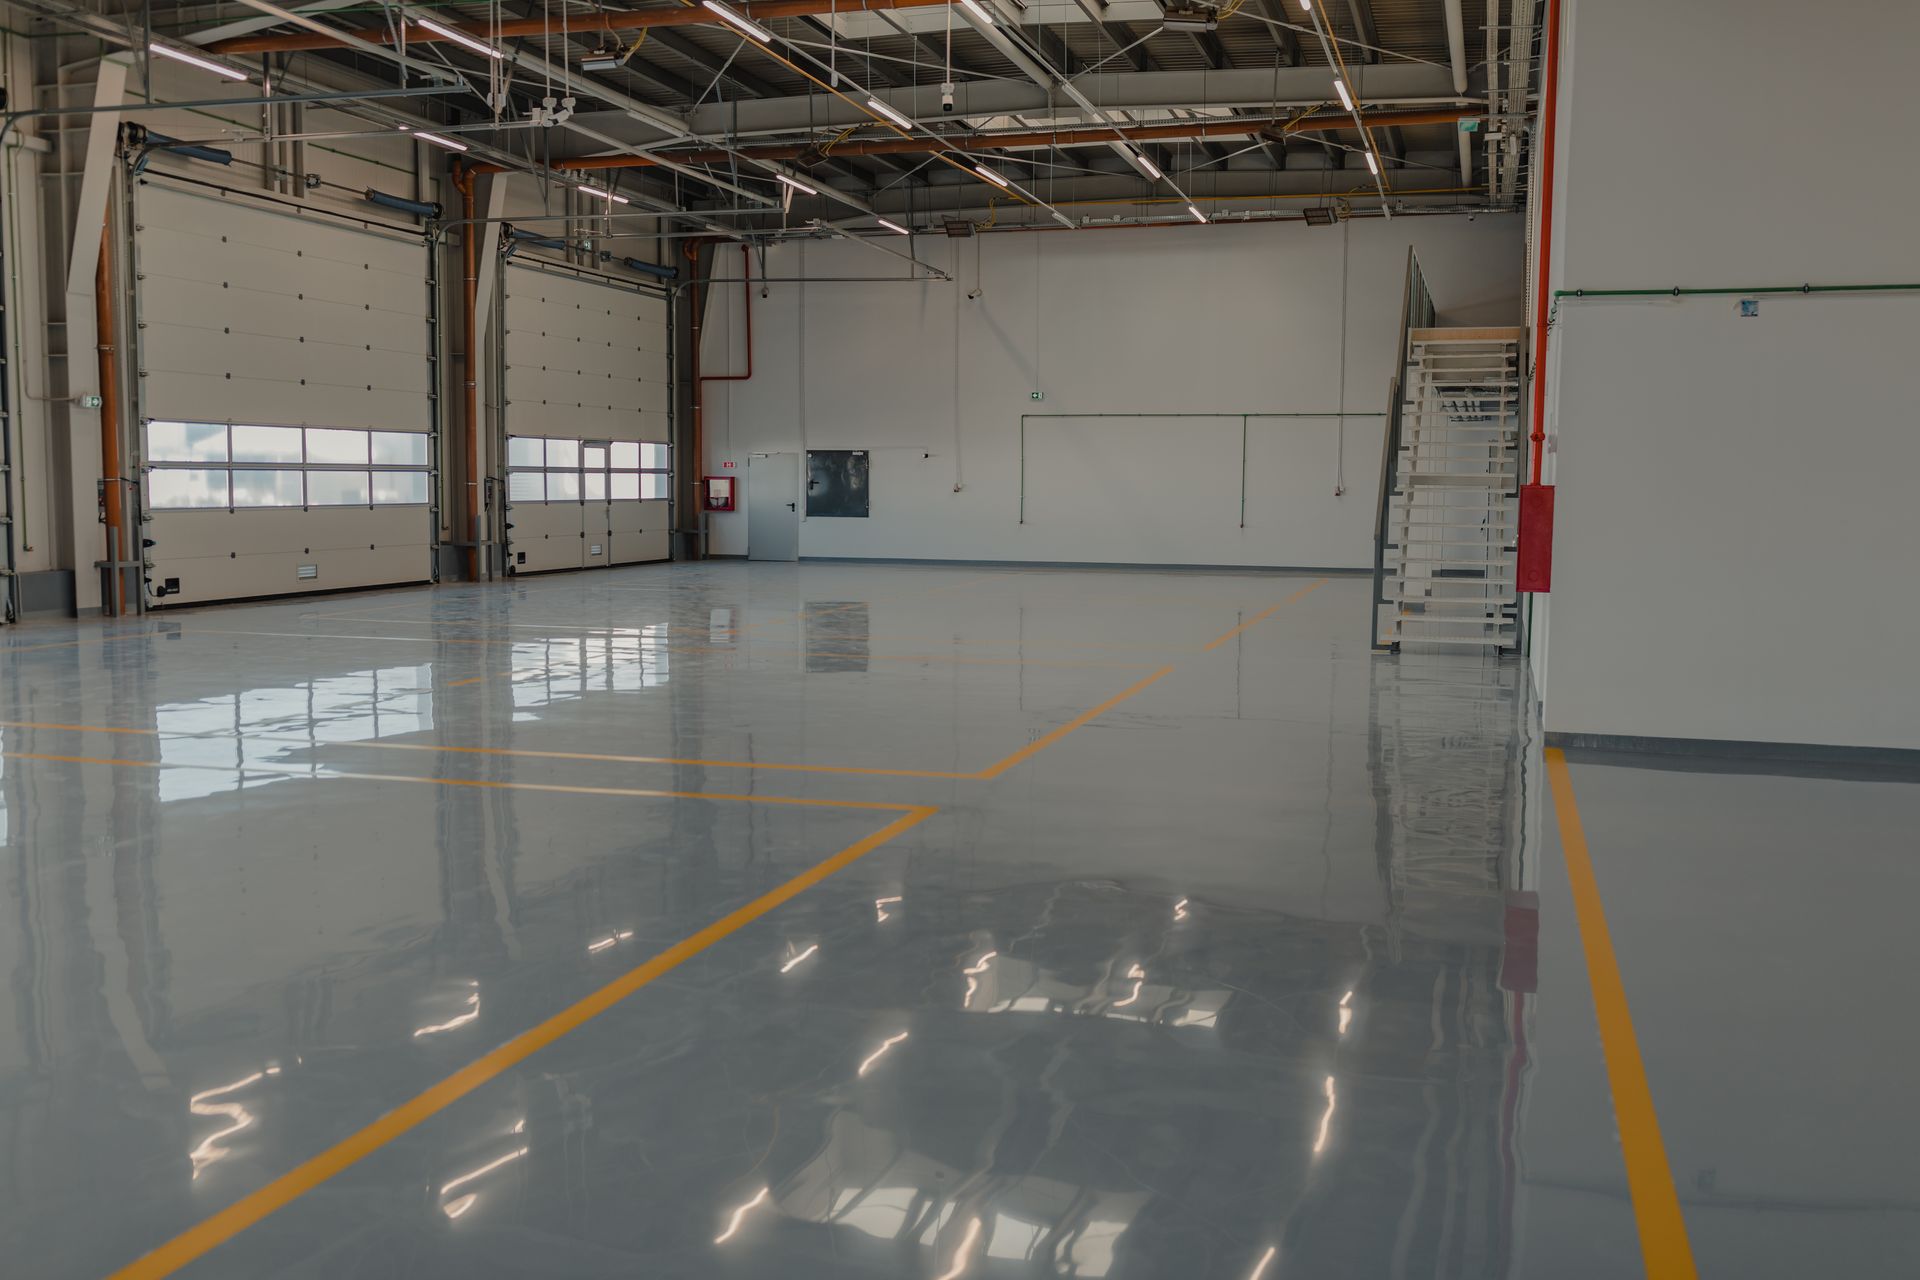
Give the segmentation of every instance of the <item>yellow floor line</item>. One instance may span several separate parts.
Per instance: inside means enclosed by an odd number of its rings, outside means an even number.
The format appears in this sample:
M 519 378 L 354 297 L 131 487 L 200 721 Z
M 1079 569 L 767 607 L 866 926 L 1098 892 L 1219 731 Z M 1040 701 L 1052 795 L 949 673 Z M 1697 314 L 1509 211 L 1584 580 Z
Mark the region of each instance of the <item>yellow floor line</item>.
M 1226 632 L 1203 646 L 1203 651 L 1210 652 L 1237 636 L 1257 625 L 1286 605 L 1294 603 L 1325 584 L 1329 580 L 1322 578 L 1315 581 L 1236 627 Z
M 908 811 L 891 823 L 662 952 L 554 1016 L 510 1040 L 331 1147 L 112 1274 L 109 1280 L 157 1280 L 172 1274 L 419 1125 L 509 1069 L 593 1019 L 688 960 L 936 814 L 934 807 L 907 806 Z
M 1590 982 L 1628 1180 L 1648 1280 L 1694 1280 L 1697 1273 L 1616 958 L 1563 750 L 1548 748 L 1546 764 Z
M 903 812 L 920 806 L 897 802 L 846 800 L 668 789 L 628 788 L 439 777 L 423 775 L 395 775 L 336 770 L 323 767 L 293 767 L 264 764 L 219 765 L 177 763 L 146 759 L 134 759 L 31 752 L 4 751 L 0 758 L 146 769 L 202 771 L 279 776 L 317 781 L 345 780 L 632 798 L 700 799 L 758 804 Z
M 1136 695 L 1173 671 L 1173 667 L 1165 666 L 1118 694 L 983 770 L 968 776 L 975 780 L 987 780 L 995 778 L 1068 736 L 1120 703 Z

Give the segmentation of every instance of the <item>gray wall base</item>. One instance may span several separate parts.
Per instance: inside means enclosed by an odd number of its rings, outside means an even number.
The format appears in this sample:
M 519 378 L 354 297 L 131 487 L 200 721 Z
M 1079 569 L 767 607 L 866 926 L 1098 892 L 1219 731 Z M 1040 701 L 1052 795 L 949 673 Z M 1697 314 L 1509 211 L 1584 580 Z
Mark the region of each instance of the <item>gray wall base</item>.
M 1920 782 L 1920 749 L 1885 748 L 1819 744 L 1657 737 L 1606 734 L 1547 732 L 1546 745 L 1565 749 L 1571 759 L 1589 763 L 1696 772 L 1755 773 L 1878 781 Z

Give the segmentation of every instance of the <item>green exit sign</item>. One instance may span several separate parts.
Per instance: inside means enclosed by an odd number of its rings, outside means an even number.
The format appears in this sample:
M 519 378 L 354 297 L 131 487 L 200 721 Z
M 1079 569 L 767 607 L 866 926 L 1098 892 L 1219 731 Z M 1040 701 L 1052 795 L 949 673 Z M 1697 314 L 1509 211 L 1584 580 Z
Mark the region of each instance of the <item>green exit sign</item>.
M 1044 392 L 1039 390 L 1035 390 L 1029 393 L 1031 401 L 1042 401 L 1044 398 Z

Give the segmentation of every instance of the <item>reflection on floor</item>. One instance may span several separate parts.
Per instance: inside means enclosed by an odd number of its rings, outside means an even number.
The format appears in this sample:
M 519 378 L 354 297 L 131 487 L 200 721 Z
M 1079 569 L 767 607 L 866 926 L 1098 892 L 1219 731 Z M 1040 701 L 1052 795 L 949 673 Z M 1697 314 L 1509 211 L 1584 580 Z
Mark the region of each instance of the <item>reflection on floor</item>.
M 373 1124 L 379 1139 L 257 1223 L 219 1226 L 143 1273 L 199 1276 L 1120 1277 L 1495 1277 L 1635 1274 L 1639 1257 L 1557 845 L 1544 830 L 1539 755 L 1519 667 L 1479 658 L 1372 655 L 1359 578 L 709 562 L 0 631 L 0 1243 L 9 1276 L 107 1275 Z M 1603 771 L 1575 765 L 1616 933 L 1649 940 L 1645 883 L 1615 885 Z M 538 1051 L 482 1071 L 414 1124 L 379 1118 L 532 1031 Z M 1652 994 L 1642 1028 L 1656 1101 L 1685 1036 Z M 532 1029 L 633 973 L 631 994 L 549 1036 Z M 1871 786 L 1873 822 L 1910 821 L 1913 787 Z M 1857 1275 L 1916 1239 L 1897 1207 Z M 1784 1252 L 1826 1222 L 1795 1205 L 1787 1228 L 1758 1208 Z M 1662 1109 L 1678 1153 L 1718 1144 Z M 1649 982 L 1622 949 L 1635 1010 Z

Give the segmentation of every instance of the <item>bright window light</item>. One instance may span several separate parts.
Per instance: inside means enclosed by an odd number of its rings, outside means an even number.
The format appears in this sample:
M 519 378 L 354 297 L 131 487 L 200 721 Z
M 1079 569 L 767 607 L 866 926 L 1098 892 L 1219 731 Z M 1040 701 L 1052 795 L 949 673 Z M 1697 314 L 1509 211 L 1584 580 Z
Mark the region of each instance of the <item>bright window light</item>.
M 1369 169 L 1370 173 L 1377 177 L 1380 171 L 1378 163 L 1373 153 L 1370 151 L 1365 154 L 1366 163 Z
M 452 28 L 429 19 L 415 18 L 416 23 L 422 28 L 444 39 L 458 44 L 472 51 L 494 59 L 502 59 L 505 54 L 485 42 Z
M 469 149 L 466 144 L 450 139 L 422 131 L 415 131 L 413 135 L 421 140 L 452 150 L 463 152 Z
M 151 52 L 238 82 L 251 79 L 247 73 L 204 58 L 169 47 L 156 41 L 149 44 Z
M 585 184 L 577 184 L 577 190 L 589 195 L 615 203 L 624 205 L 630 203 L 629 199 L 609 191 Z
M 906 228 L 898 224 L 884 218 L 878 218 L 877 221 L 879 225 L 899 234 L 906 235 L 911 235 L 911 232 Z
M 798 180 L 781 173 L 775 173 L 775 178 L 780 182 L 799 191 L 809 195 L 819 195 L 818 190 Z
M 1204 213 L 1195 205 L 1189 204 L 1186 209 L 1194 219 L 1203 224 L 1208 223 L 1208 220 Z
M 1336 78 L 1333 83 L 1337 94 L 1343 106 L 1350 112 L 1354 110 L 1354 102 L 1342 79 Z
M 879 113 L 903 129 L 910 130 L 914 127 L 914 122 L 908 117 L 899 111 L 871 96 L 867 100 L 867 107 Z
M 1011 188 L 1009 180 L 990 169 L 984 166 L 975 164 L 973 168 L 978 175 L 1003 188 Z
M 990 26 L 995 25 L 995 20 L 992 15 L 979 0 L 962 0 L 964 7 L 981 21 Z
M 772 38 L 771 33 L 717 0 L 702 0 L 703 6 L 718 16 L 724 21 L 749 36 L 763 43 L 771 44 Z

